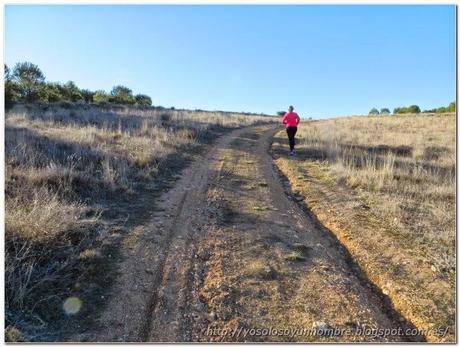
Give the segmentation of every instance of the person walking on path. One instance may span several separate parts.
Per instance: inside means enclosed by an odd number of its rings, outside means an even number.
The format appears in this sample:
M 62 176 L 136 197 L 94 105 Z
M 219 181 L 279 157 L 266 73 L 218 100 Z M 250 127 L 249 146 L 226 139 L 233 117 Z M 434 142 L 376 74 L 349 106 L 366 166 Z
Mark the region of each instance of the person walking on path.
M 291 156 L 295 154 L 295 135 L 297 131 L 297 127 L 300 122 L 300 118 L 298 114 L 294 112 L 294 108 L 293 106 L 289 106 L 288 112 L 285 113 L 282 119 L 283 124 L 285 125 L 287 134 L 288 135 L 290 150 L 289 155 Z

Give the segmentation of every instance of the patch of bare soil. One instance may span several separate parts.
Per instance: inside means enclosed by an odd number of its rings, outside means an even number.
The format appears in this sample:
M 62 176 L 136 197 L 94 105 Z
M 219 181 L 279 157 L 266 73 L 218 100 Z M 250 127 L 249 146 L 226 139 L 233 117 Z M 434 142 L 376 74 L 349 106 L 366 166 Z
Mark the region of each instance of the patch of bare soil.
M 403 331 L 414 326 L 395 310 L 390 300 L 373 284 L 334 235 L 286 194 L 268 151 L 273 134 L 278 130 L 271 125 L 236 130 L 220 138 L 204 157 L 198 159 L 186 169 L 175 187 L 162 196 L 161 207 L 155 211 L 151 221 L 139 227 L 124 240 L 123 256 L 118 279 L 106 309 L 91 332 L 73 337 L 79 341 L 252 341 L 401 341 L 424 340 L 423 336 L 407 336 Z M 400 333 L 387 334 L 392 329 Z
M 306 154 L 298 153 L 297 157 L 287 157 L 283 146 L 284 134 L 276 134 L 272 153 L 277 167 L 280 171 L 291 195 L 296 199 L 303 199 L 301 205 L 304 211 L 311 214 L 318 224 L 327 227 L 348 250 L 353 258 L 377 290 L 384 294 L 385 299 L 392 302 L 396 310 L 416 327 L 419 331 L 423 331 L 426 339 L 431 342 L 448 342 L 455 341 L 455 293 L 454 282 L 431 266 L 421 244 L 410 242 L 400 233 L 392 227 L 392 221 L 385 220 L 375 212 L 372 202 L 365 200 L 356 192 L 335 182 L 327 167 Z

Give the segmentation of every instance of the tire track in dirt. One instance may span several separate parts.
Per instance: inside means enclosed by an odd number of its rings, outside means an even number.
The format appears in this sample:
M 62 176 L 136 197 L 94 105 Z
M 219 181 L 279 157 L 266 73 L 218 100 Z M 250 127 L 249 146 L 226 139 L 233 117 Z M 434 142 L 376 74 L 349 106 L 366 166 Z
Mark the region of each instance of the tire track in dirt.
M 360 286 L 368 289 L 368 295 L 374 297 L 374 301 L 379 305 L 382 315 L 387 316 L 392 323 L 394 328 L 400 328 L 404 331 L 409 330 L 416 330 L 415 325 L 404 317 L 394 306 L 390 298 L 382 292 L 382 290 L 371 281 L 353 258 L 351 254 L 343 244 L 339 240 L 334 233 L 325 227 L 303 201 L 296 203 L 300 211 L 299 215 L 313 225 L 325 238 L 330 240 L 330 244 L 334 247 L 331 249 L 338 250 L 342 254 L 343 260 L 349 269 L 351 274 L 355 277 Z M 270 156 L 270 162 L 265 161 L 265 168 L 271 167 L 270 171 L 276 180 L 282 182 L 285 193 L 297 199 L 295 195 L 289 187 L 289 181 L 274 164 L 272 160 L 272 156 Z M 265 138 L 265 144 L 259 143 L 263 147 L 258 149 L 261 152 L 271 152 L 272 141 L 276 131 Z M 407 336 L 401 336 L 402 341 L 409 342 L 422 342 L 426 341 L 425 336 Z M 333 256 L 323 247 L 328 257 L 333 258 Z
M 289 198 L 268 152 L 273 134 L 280 129 L 272 126 L 260 126 L 236 130 L 220 138 L 208 153 L 188 167 L 174 188 L 164 194 L 161 202 L 150 223 L 133 231 L 125 243 L 125 259 L 120 266 L 120 277 L 114 288 L 110 304 L 99 320 L 96 331 L 77 339 L 83 341 L 303 341 L 410 341 L 409 336 L 337 336 L 326 338 L 314 336 L 248 336 L 214 333 L 216 329 L 261 328 L 310 328 L 320 321 L 334 328 L 393 328 L 411 326 L 392 307 L 382 294 L 367 280 L 344 247 L 306 209 Z
M 390 301 L 366 277 L 334 235 L 319 223 L 309 211 L 287 198 L 279 176 L 268 153 L 272 136 L 277 131 L 257 129 L 231 142 L 232 150 L 227 155 L 225 177 L 218 185 L 218 198 L 215 202 L 223 215 L 217 223 L 214 234 L 207 234 L 207 239 L 200 240 L 201 245 L 220 243 L 225 245 L 224 250 L 210 246 L 208 252 L 219 255 L 223 268 L 217 276 L 213 276 L 214 267 L 210 267 L 200 283 L 205 283 L 204 290 L 198 284 L 194 290 L 207 294 L 206 307 L 212 318 L 200 329 L 231 330 L 236 326 L 253 327 L 283 327 L 287 324 L 297 328 L 311 328 L 313 324 L 325 321 L 329 327 L 356 331 L 360 329 L 400 329 L 413 328 L 393 307 Z M 323 341 L 324 338 L 305 336 L 290 338 L 267 336 L 208 336 L 201 334 L 199 340 L 222 341 Z M 414 337 L 401 335 L 393 336 L 368 336 L 352 335 L 332 337 L 332 341 L 412 341 Z M 293 251 L 300 251 L 301 257 L 293 262 L 285 261 Z M 250 212 L 251 208 L 261 212 L 256 215 Z M 213 301 L 222 296 L 232 299 Z M 229 310 L 227 306 L 234 306 L 238 308 Z M 414 340 L 423 340 L 422 336 Z
M 193 265 L 193 252 L 187 252 L 194 247 L 193 241 L 195 233 L 205 224 L 210 209 L 206 205 L 206 194 L 209 183 L 217 174 L 216 169 L 210 171 L 210 167 L 217 167 L 219 149 L 225 147 L 232 138 L 247 130 L 239 129 L 219 138 L 205 156 L 200 156 L 184 171 L 174 187 L 162 195 L 157 206 L 152 211 L 152 222 L 129 231 L 122 247 L 123 259 L 119 267 L 119 277 L 112 290 L 112 295 L 106 309 L 95 323 L 93 331 L 71 337 L 71 341 L 177 341 L 187 339 L 187 320 L 183 316 L 187 297 L 185 288 L 190 288 L 188 272 Z

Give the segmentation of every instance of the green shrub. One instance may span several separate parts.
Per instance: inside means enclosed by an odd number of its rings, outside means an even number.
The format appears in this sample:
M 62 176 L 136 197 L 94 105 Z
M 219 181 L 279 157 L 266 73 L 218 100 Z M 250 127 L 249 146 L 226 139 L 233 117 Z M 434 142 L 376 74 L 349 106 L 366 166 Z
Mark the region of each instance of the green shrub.
M 420 107 L 416 105 L 412 105 L 408 107 L 408 113 L 420 113 L 421 111 Z
M 137 94 L 135 97 L 135 103 L 139 105 L 146 106 L 150 106 L 152 105 L 152 101 L 150 97 L 146 95 L 142 94 Z
M 379 112 L 375 107 L 373 108 L 369 111 L 369 115 L 378 115 L 379 113 Z
M 456 104 L 457 103 L 453 102 L 452 103 L 451 102 L 447 108 L 446 107 L 446 112 L 456 112 Z
M 100 104 L 103 103 L 108 103 L 110 98 L 110 97 L 106 92 L 102 90 L 97 90 L 93 95 L 93 102 L 96 103 Z
M 43 90 L 45 94 L 46 100 L 48 102 L 56 102 L 60 101 L 64 99 L 62 94 L 61 91 L 61 86 L 57 83 L 48 83 L 44 86 Z
M 12 81 L 6 81 L 5 84 L 5 106 L 7 109 L 11 107 L 17 102 L 18 102 L 20 96 L 18 91 L 18 87 L 16 83 Z
M 132 90 L 127 87 L 120 85 L 116 86 L 114 86 L 110 94 L 111 96 L 110 101 L 119 104 L 126 104 L 131 105 L 135 103 L 135 99 L 132 93 Z
M 83 100 L 87 103 L 92 103 L 93 101 L 94 92 L 91 91 L 86 89 L 82 89 L 81 91 L 80 89 L 81 96 L 82 94 Z
M 79 89 L 75 84 L 73 81 L 68 81 L 62 88 L 63 94 L 64 96 L 67 101 L 76 102 L 84 99 Z
M 425 110 L 422 112 L 429 113 L 447 113 L 456 112 L 456 104 L 455 102 L 451 102 L 447 107 L 440 107 L 433 109 Z
M 14 68 L 12 76 L 12 80 L 17 84 L 17 89 L 19 96 L 19 101 L 28 102 L 35 102 L 39 101 L 40 97 L 40 89 L 43 88 L 45 77 L 41 70 L 35 65 L 29 62 L 24 62 L 22 63 L 17 63 Z
M 412 105 L 408 107 L 399 107 L 394 109 L 393 113 L 396 114 L 416 113 L 420 113 L 421 111 L 419 106 L 416 105 Z

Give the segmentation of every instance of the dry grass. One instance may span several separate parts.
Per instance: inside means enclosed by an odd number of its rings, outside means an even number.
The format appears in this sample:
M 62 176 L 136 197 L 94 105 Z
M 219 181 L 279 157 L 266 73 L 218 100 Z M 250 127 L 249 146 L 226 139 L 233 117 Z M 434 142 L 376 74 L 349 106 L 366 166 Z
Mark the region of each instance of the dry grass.
M 380 213 L 393 221 L 408 238 L 423 242 L 432 249 L 432 257 L 436 267 L 443 271 L 453 270 L 455 266 L 454 246 L 455 242 L 455 117 L 451 115 L 433 116 L 361 117 L 354 117 L 316 122 L 300 128 L 298 134 L 300 148 L 327 162 L 335 178 L 350 188 L 367 193 L 370 199 L 377 200 Z
M 70 107 L 46 106 L 18 106 L 8 112 L 5 119 L 6 179 L 6 324 L 12 332 L 17 327 L 25 340 L 45 340 L 54 338 L 50 331 L 53 320 L 62 319 L 62 301 L 79 288 L 85 272 L 93 272 L 97 277 L 102 275 L 90 262 L 101 257 L 101 248 L 110 241 L 110 227 L 116 222 L 100 216 L 102 212 L 116 210 L 115 215 L 120 214 L 119 206 L 124 200 L 127 209 L 151 190 L 160 189 L 162 182 L 173 176 L 185 165 L 190 154 L 203 144 L 210 142 L 221 133 L 233 128 L 272 121 L 268 117 L 212 112 L 197 112 L 125 108 L 121 107 L 108 109 L 78 105 Z
M 455 114 L 363 117 L 351 117 L 304 123 L 299 127 L 296 158 L 286 157 L 287 138 L 284 132 L 277 135 L 273 145 L 276 162 L 282 173 L 289 179 L 293 192 L 304 197 L 308 208 L 312 210 L 320 222 L 333 231 L 354 257 L 369 277 L 385 294 L 389 295 L 397 309 L 418 327 L 425 329 L 450 327 L 445 342 L 454 339 L 455 309 L 455 278 L 456 270 L 455 247 L 455 138 L 456 130 Z M 435 335 L 427 335 L 433 341 L 440 341 Z

